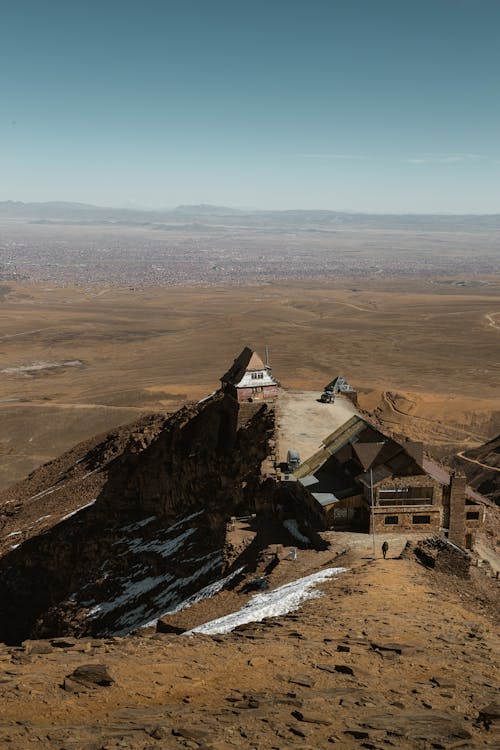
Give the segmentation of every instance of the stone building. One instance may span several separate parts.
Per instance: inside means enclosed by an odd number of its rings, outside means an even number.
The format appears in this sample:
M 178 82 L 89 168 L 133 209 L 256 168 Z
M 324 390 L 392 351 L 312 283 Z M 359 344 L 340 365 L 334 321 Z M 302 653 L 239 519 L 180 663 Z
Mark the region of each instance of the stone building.
M 263 400 L 276 397 L 278 393 L 278 384 L 272 377 L 270 364 L 263 363 L 259 355 L 246 346 L 234 361 L 232 367 L 221 377 L 221 387 L 222 391 L 232 396 L 239 402 L 244 401 Z
M 419 531 L 442 534 L 461 547 L 472 548 L 475 532 L 483 521 L 483 508 L 477 494 L 466 486 L 465 478 L 457 475 L 451 476 L 438 465 L 423 458 L 423 444 L 409 441 L 399 442 L 381 432 L 361 417 L 353 416 L 350 420 L 325 439 L 320 450 L 304 462 L 294 473 L 297 515 L 303 523 L 317 529 L 347 529 L 371 531 L 374 525 L 376 533 Z

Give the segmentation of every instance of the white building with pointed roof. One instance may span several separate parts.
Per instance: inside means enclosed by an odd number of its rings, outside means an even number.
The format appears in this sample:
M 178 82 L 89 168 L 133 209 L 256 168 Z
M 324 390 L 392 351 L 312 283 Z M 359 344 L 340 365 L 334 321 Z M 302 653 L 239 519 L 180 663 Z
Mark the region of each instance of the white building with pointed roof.
M 260 400 L 277 397 L 278 393 L 278 383 L 273 379 L 269 364 L 265 365 L 259 355 L 248 347 L 245 347 L 240 354 L 234 361 L 232 366 L 221 378 L 221 389 L 239 401 Z

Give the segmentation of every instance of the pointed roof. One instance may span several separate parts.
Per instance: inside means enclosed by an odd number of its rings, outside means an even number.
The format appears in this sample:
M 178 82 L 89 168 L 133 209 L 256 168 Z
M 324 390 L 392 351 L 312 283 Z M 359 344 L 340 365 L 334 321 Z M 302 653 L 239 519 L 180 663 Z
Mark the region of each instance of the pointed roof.
M 226 383 L 235 384 L 240 382 L 245 372 L 254 371 L 262 371 L 266 370 L 266 367 L 257 353 L 248 347 L 245 347 L 234 361 L 230 369 L 221 377 L 221 382 Z
M 384 442 L 379 442 L 363 443 L 361 442 L 353 443 L 352 448 L 361 465 L 366 472 L 373 464 L 375 460 L 380 453 L 385 444 L 385 440 Z

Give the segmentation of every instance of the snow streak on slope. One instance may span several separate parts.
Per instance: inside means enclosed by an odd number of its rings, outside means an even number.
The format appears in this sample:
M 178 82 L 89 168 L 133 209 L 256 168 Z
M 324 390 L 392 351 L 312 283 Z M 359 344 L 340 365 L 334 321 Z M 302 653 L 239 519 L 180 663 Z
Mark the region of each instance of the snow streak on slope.
M 322 596 L 321 592 L 315 589 L 316 585 L 347 570 L 343 568 L 328 568 L 312 574 L 282 586 L 272 591 L 255 595 L 238 611 L 231 614 L 206 623 L 188 632 L 187 634 L 200 633 L 211 635 L 215 634 L 226 633 L 241 625 L 252 622 L 258 622 L 266 618 L 283 615 L 298 608 L 303 601 Z
M 210 596 L 225 585 L 227 579 L 217 580 L 223 568 L 222 549 L 215 549 L 207 553 L 204 525 L 200 520 L 205 511 L 201 510 L 184 517 L 168 528 L 163 527 L 161 520 L 153 516 L 127 525 L 118 530 L 117 539 L 112 543 L 109 557 L 99 570 L 97 578 L 78 592 L 73 593 L 69 598 L 79 601 L 81 606 L 88 608 L 87 620 L 95 622 L 94 631 L 100 635 L 125 635 L 165 614 L 190 605 L 199 599 Z
M 144 627 L 155 626 L 159 618 L 167 615 L 176 613 L 189 607 L 204 599 L 210 598 L 223 589 L 227 584 L 244 570 L 243 565 L 227 576 L 212 583 L 204 587 L 190 597 L 164 612 L 159 616 L 147 623 Z

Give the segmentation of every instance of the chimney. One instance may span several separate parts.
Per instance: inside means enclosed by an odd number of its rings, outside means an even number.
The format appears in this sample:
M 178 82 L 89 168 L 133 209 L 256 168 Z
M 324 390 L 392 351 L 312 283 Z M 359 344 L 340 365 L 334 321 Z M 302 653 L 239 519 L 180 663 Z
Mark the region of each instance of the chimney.
M 450 506 L 449 511 L 450 515 L 449 520 L 449 541 L 465 549 L 465 497 L 466 479 L 465 475 L 453 472 L 450 478 Z

